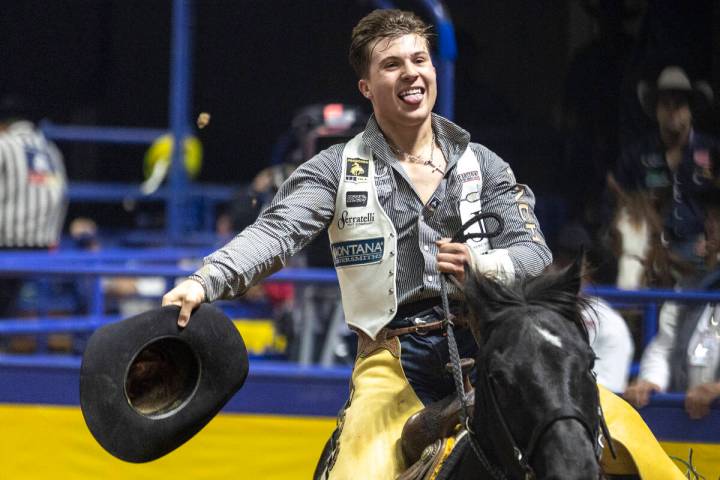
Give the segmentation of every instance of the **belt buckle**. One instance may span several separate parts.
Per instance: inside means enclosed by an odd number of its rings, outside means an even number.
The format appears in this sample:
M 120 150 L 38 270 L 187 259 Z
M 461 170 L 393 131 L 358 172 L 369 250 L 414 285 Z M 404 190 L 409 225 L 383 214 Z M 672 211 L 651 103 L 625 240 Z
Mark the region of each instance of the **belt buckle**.
M 425 327 L 428 322 L 423 318 L 425 317 L 417 317 L 413 318 L 413 323 L 417 328 L 417 330 L 413 333 L 423 336 L 428 334 L 428 330 L 425 330 Z

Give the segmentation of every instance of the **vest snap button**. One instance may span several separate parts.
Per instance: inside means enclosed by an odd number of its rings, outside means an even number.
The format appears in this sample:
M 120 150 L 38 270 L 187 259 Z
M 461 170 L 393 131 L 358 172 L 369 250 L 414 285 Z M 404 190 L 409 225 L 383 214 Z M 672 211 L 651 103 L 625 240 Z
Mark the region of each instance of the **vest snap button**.
M 390 288 L 388 292 L 390 296 L 391 295 L 394 293 L 394 289 L 392 288 Z
M 390 312 L 391 314 L 395 312 L 395 309 L 394 308 L 390 308 L 389 310 L 389 314 Z

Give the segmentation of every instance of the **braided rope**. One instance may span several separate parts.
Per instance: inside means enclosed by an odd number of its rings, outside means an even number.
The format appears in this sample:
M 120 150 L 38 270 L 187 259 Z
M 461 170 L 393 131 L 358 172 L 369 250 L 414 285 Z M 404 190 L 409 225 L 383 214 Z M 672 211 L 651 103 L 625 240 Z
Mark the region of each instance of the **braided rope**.
M 471 429 L 469 424 L 468 399 L 464 388 L 460 360 L 460 356 L 455 337 L 448 299 L 446 274 L 442 273 L 440 278 L 441 286 L 441 296 L 443 312 L 447 323 L 446 333 L 447 331 L 449 354 L 452 367 L 452 374 L 455 385 L 461 404 L 460 417 L 461 423 L 468 431 L 468 440 L 470 445 L 483 468 L 497 480 L 507 480 L 507 478 L 499 468 L 491 464 L 482 450 L 474 438 L 474 433 Z
M 451 362 L 453 379 L 461 405 L 460 417 L 461 423 L 468 431 L 468 440 L 481 466 L 497 480 L 507 480 L 507 478 L 499 468 L 491 464 L 474 437 L 474 433 L 470 427 L 468 408 L 468 399 L 464 387 L 459 352 L 453 329 L 454 325 L 451 316 L 447 291 L 447 279 L 449 275 L 441 272 L 440 277 L 442 306 L 447 325 L 446 329 L 448 340 L 449 355 Z M 475 238 L 487 238 L 497 236 L 504 228 L 504 221 L 498 214 L 490 212 L 480 213 L 479 211 L 474 213 L 471 219 L 464 223 L 452 238 L 451 242 L 463 242 Z M 492 217 L 497 223 L 497 228 L 491 232 L 485 232 L 465 234 L 465 230 L 475 223 L 482 225 L 482 220 Z

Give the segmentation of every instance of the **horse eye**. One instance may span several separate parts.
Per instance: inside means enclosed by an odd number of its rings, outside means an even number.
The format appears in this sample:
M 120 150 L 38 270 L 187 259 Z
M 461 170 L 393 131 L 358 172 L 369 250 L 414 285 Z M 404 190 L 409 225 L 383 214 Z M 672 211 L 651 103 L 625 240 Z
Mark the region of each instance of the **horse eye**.
M 595 363 L 598 357 L 597 357 L 593 355 L 590 358 L 588 373 L 594 378 L 596 378 L 596 375 L 594 371 Z

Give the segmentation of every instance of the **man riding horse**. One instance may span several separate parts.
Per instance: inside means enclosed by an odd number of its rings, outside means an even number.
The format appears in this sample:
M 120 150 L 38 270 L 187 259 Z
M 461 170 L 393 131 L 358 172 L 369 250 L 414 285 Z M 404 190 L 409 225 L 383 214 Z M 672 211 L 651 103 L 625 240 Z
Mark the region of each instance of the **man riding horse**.
M 346 144 L 330 147 L 297 168 L 259 219 L 220 250 L 208 256 L 202 269 L 164 296 L 163 303 L 181 305 L 179 323 L 184 326 L 192 309 L 203 301 L 235 297 L 278 269 L 322 230 L 327 229 L 340 284 L 346 321 L 358 334 L 359 345 L 349 401 L 341 413 L 333 444 L 332 464 L 326 466 L 331 478 L 350 478 L 361 468 L 365 478 L 392 478 L 406 467 L 395 446 L 405 420 L 424 405 L 454 392 L 454 384 L 444 365 L 448 360 L 447 345 L 437 308 L 440 304 L 440 273 L 445 272 L 463 278 L 465 264 L 507 280 L 539 274 L 552 260 L 533 212 L 534 198 L 532 190 L 516 182 L 510 167 L 489 149 L 471 142 L 468 132 L 432 111 L 437 95 L 436 74 L 430 52 L 428 26 L 412 13 L 380 9 L 363 18 L 353 30 L 349 61 L 359 76 L 358 89 L 370 102 L 374 113 L 364 132 Z M 506 228 L 495 239 L 457 243 L 447 241 L 472 214 L 480 209 L 501 214 Z M 456 332 L 462 357 L 474 357 L 476 345 L 468 329 Z M 450 284 L 449 295 L 454 302 L 460 299 L 460 291 Z M 354 222 L 338 222 L 344 213 Z
M 254 223 L 222 248 L 206 258 L 202 268 L 163 297 L 163 303 L 181 306 L 178 325 L 186 326 L 192 310 L 202 302 L 235 297 L 284 266 L 289 258 L 327 228 L 339 281 L 346 321 L 358 334 L 358 353 L 352 376 L 349 397 L 316 476 L 335 479 L 393 479 L 406 468 L 398 441 L 406 420 L 424 406 L 455 392 L 453 378 L 446 370 L 448 346 L 441 304 L 441 275 L 447 274 L 463 280 L 466 264 L 474 271 L 508 282 L 539 274 L 552 260 L 533 210 L 535 197 L 529 187 L 517 183 L 509 165 L 484 146 L 471 142 L 468 132 L 432 111 L 437 95 L 436 74 L 430 52 L 428 26 L 412 13 L 395 10 L 376 10 L 361 20 L 353 30 L 349 59 L 359 78 L 358 88 L 374 109 L 365 130 L 347 143 L 331 147 L 302 164 L 282 186 L 271 204 Z M 492 211 L 504 220 L 504 229 L 492 239 L 472 239 L 462 243 L 449 240 L 473 214 Z M 461 357 L 476 357 L 477 345 L 469 328 L 458 328 L 456 337 Z M 454 314 L 460 314 L 461 289 L 451 284 L 446 288 Z M 497 230 L 497 225 L 475 224 L 468 233 Z

